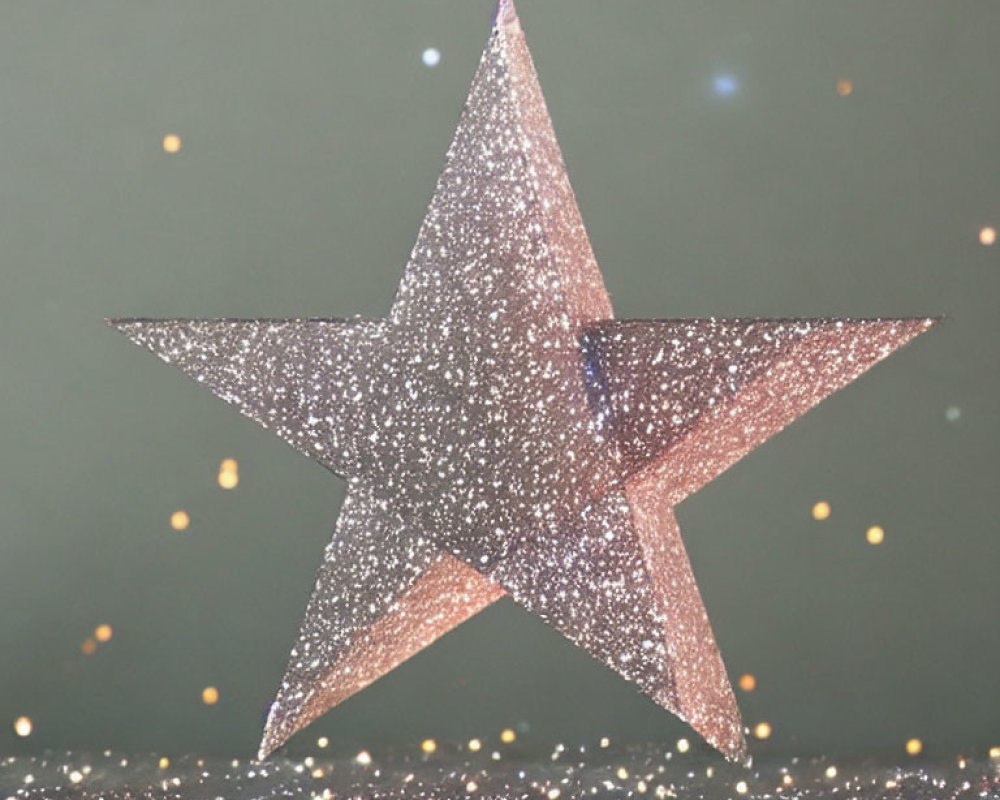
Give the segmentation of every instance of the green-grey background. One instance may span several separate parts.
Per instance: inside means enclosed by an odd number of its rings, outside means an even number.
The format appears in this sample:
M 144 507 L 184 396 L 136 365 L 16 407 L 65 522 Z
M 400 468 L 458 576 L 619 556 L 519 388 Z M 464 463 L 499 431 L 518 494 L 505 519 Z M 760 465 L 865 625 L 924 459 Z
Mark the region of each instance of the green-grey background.
M 56 747 L 252 754 L 343 494 L 341 482 L 102 324 L 109 316 L 380 316 L 389 307 L 488 31 L 489 0 L 385 2 L 49 2 L 5 3 L 0 14 L 0 264 L 0 753 Z M 730 673 L 754 672 L 760 687 L 739 697 L 748 724 L 766 719 L 775 727 L 770 749 L 803 752 L 893 749 L 917 735 L 931 753 L 1000 744 L 997 497 L 1000 247 L 979 244 L 980 228 L 1000 225 L 999 160 L 1000 4 L 983 2 L 621 2 L 521 0 L 520 11 L 584 217 L 619 316 L 949 315 L 945 323 L 839 394 L 682 505 L 678 516 Z M 534 741 L 651 740 L 681 736 L 688 730 L 541 624 L 506 602 L 488 610 L 315 724 L 294 746 L 305 750 L 323 733 L 342 748 L 481 736 L 527 721 Z M 79 644 L 101 621 L 114 625 L 115 637 L 89 658 Z M 241 483 L 229 493 L 214 478 L 223 457 L 239 459 Z M 16 741 L 9 722 L 23 713 L 35 720 L 34 736 Z M 189 531 L 174 533 L 167 520 L 180 507 L 193 518 Z M 827 523 L 813 522 L 809 508 L 823 498 L 834 508 Z M 218 706 L 202 707 L 199 691 L 211 683 L 222 692 Z M 181 153 L 166 156 L 160 142 L 168 132 L 182 136 Z M 719 96 L 712 81 L 723 74 L 737 81 L 733 95 Z M 439 67 L 424 67 L 420 53 L 432 45 L 443 53 Z M 887 530 L 882 547 L 865 544 L 872 523 Z M 838 79 L 854 81 L 850 98 L 836 94 Z

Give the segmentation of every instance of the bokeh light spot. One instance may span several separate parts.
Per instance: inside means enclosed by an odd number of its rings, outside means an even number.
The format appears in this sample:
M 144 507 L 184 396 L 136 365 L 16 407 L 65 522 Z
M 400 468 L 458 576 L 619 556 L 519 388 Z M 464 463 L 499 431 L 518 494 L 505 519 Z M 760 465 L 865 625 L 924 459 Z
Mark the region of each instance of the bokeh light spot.
M 689 751 L 690 747 L 690 742 L 686 738 L 682 738 L 677 741 L 676 746 L 677 751 L 681 753 L 685 753 Z
M 837 93 L 842 97 L 846 97 L 852 94 L 853 90 L 853 83 L 849 80 L 845 79 L 837 80 L 836 89 Z
M 513 743 L 516 739 L 516 733 L 511 729 L 505 729 L 501 732 L 500 737 L 502 742 L 508 744 Z
M 437 48 L 429 47 L 423 51 L 421 58 L 424 65 L 428 67 L 435 67 L 440 63 L 441 57 L 441 53 Z
M 236 472 L 220 471 L 217 478 L 219 486 L 224 489 L 233 489 L 238 485 L 239 477 Z
M 217 478 L 219 486 L 224 489 L 233 489 L 239 484 L 238 465 L 237 459 L 227 458 L 221 462 Z
M 201 694 L 202 702 L 206 705 L 215 705 L 219 699 L 219 693 L 216 687 L 212 686 L 208 686 L 203 689 Z
M 179 531 L 186 530 L 190 524 L 190 518 L 186 511 L 178 510 L 171 515 L 170 524 L 173 529 Z
M 812 515 L 814 520 L 819 521 L 823 521 L 829 518 L 831 513 L 831 507 L 829 503 L 825 501 L 819 501 L 812 507 Z
M 905 747 L 907 754 L 914 756 L 919 755 L 923 749 L 923 745 L 920 739 L 916 738 L 911 738 L 906 743 Z
M 113 635 L 113 630 L 111 626 L 107 624 L 102 624 L 97 626 L 94 632 L 94 636 L 98 642 L 105 643 L 111 640 Z
M 33 724 L 31 719 L 26 716 L 21 716 L 14 721 L 14 731 L 18 737 L 25 738 L 31 735 L 33 731 Z
M 421 750 L 426 754 L 431 754 L 435 752 L 437 748 L 437 745 L 435 739 L 425 739 L 421 744 Z
M 165 153 L 171 154 L 175 154 L 181 150 L 181 140 L 179 136 L 174 134 L 169 134 L 164 137 L 162 145 Z
M 745 692 L 751 692 L 755 690 L 757 683 L 755 676 L 748 673 L 740 676 L 738 682 L 739 688 Z
M 980 243 L 985 246 L 992 246 L 996 241 L 997 236 L 996 231 L 993 227 L 985 227 L 981 229 L 979 236 Z
M 82 654 L 86 656 L 93 655 L 97 649 L 97 643 L 92 637 L 87 637 L 81 644 L 80 649 Z
M 327 748 L 329 744 L 329 740 L 327 736 L 322 736 L 317 739 L 317 746 L 322 749 Z
M 869 544 L 874 545 L 879 545 L 883 543 L 885 535 L 882 527 L 876 525 L 869 528 L 866 533 L 866 539 Z
M 769 739 L 772 733 L 772 728 L 770 724 L 766 722 L 759 722 L 754 729 L 754 734 L 757 739 L 764 740 Z
M 733 75 L 723 74 L 716 76 L 713 80 L 713 86 L 716 93 L 721 96 L 730 96 L 736 93 L 738 89 L 738 83 Z

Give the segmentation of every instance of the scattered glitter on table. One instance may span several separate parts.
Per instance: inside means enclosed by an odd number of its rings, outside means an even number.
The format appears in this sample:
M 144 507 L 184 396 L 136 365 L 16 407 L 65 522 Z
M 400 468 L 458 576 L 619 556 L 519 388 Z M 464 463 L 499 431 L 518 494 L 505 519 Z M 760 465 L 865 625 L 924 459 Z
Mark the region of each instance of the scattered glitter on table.
M 871 760 L 835 761 L 823 758 L 768 758 L 750 770 L 724 763 L 708 751 L 686 756 L 655 746 L 622 749 L 557 745 L 547 753 L 502 754 L 489 748 L 471 753 L 468 748 L 439 744 L 432 756 L 415 748 L 414 753 L 374 752 L 368 757 L 273 759 L 267 762 L 193 757 L 127 756 L 108 751 L 96 756 L 55 752 L 33 757 L 12 757 L 0 762 L 0 799 L 35 800 L 217 800 L 262 800 L 266 798 L 444 800 L 469 797 L 501 800 L 570 800 L 574 798 L 748 798 L 854 798 L 858 800 L 956 800 L 967 798 L 1000 799 L 1000 763 L 993 759 L 956 757 L 940 760 L 913 759 L 907 764 L 888 764 Z

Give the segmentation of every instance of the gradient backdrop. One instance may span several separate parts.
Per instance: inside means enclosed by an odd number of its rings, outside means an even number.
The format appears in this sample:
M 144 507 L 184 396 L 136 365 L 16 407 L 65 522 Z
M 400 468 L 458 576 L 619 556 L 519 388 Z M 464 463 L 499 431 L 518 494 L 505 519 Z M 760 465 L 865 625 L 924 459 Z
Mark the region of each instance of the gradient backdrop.
M 252 754 L 344 493 L 341 482 L 102 324 L 110 316 L 375 316 L 387 312 L 489 29 L 489 0 L 383 2 L 35 2 L 3 6 L 0 45 L 0 753 L 59 748 Z M 731 675 L 756 675 L 757 691 L 737 693 L 748 724 L 769 721 L 774 735 L 754 748 L 803 753 L 889 750 L 919 736 L 930 754 L 1000 745 L 998 471 L 1000 246 L 980 243 L 983 227 L 1000 227 L 999 5 L 994 1 L 670 2 L 520 1 L 520 11 L 581 208 L 619 316 L 948 315 L 945 323 L 833 398 L 681 506 L 679 519 Z M 688 730 L 510 602 L 503 601 L 322 719 L 292 744 L 302 753 L 327 734 L 333 750 L 476 737 L 493 742 L 502 728 L 520 726 L 522 743 L 672 740 Z M 113 637 L 87 656 L 80 647 L 100 622 L 113 626 Z M 219 462 L 238 459 L 239 487 L 218 488 Z M 22 714 L 34 720 L 33 736 L 16 739 L 11 723 Z M 183 508 L 191 518 L 186 532 L 171 530 L 170 515 Z M 865 542 L 871 525 L 884 527 L 883 545 Z M 833 510 L 819 523 L 810 512 L 823 499 Z M 163 152 L 168 133 L 182 138 L 179 153 Z M 205 686 L 218 687 L 219 703 L 202 705 Z M 422 52 L 438 48 L 441 63 L 425 67 Z

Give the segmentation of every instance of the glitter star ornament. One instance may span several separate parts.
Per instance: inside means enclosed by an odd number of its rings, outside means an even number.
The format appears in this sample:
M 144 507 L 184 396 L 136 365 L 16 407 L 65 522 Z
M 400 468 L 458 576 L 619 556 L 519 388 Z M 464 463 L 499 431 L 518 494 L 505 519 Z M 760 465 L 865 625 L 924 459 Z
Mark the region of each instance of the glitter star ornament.
M 747 753 L 739 711 L 680 537 L 673 507 L 825 397 L 931 325 L 933 320 L 735 319 L 616 321 L 580 216 L 513 3 L 502 1 L 438 184 L 390 312 L 385 319 L 117 320 L 113 325 L 348 482 L 347 494 L 281 685 L 268 716 L 259 755 L 264 758 L 299 730 L 498 598 L 508 595 L 679 717 L 730 759 L 745 760 Z

